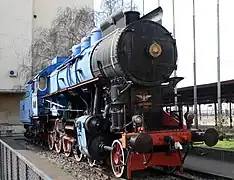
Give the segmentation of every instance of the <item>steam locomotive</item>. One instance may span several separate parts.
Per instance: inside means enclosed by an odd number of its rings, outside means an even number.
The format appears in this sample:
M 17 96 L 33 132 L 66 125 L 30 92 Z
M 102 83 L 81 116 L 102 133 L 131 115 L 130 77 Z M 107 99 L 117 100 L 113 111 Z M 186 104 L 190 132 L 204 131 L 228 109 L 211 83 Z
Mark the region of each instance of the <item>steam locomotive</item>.
M 70 57 L 57 57 L 52 60 L 52 64 L 39 72 L 33 79 L 28 82 L 25 97 L 20 103 L 20 118 L 25 128 L 25 137 L 42 144 L 48 144 L 49 149 L 59 153 L 63 152 L 67 157 L 74 155 L 77 161 L 87 160 L 91 167 L 100 162 L 109 163 L 116 177 L 124 177 L 131 179 L 131 172 L 153 166 L 168 168 L 176 168 L 181 171 L 183 166 L 183 147 L 194 142 L 204 142 L 209 146 L 214 146 L 218 140 L 217 132 L 213 129 L 208 129 L 205 133 L 197 130 L 191 130 L 194 114 L 186 112 L 184 124 L 182 109 L 180 105 L 175 113 L 164 111 L 164 97 L 172 94 L 177 83 L 184 78 L 178 77 L 169 78 L 177 66 L 177 49 L 176 42 L 169 31 L 161 24 L 163 9 L 159 7 L 151 12 L 141 17 L 138 11 L 118 12 L 112 15 L 97 28 L 93 29 L 90 34 L 82 39 L 81 43 L 72 47 L 72 53 Z

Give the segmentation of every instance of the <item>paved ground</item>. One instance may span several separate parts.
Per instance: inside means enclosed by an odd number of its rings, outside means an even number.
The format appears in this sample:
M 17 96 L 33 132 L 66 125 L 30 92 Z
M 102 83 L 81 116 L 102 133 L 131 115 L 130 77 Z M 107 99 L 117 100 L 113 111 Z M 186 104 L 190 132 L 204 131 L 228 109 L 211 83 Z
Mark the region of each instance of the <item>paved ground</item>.
M 25 130 L 23 125 L 13 125 L 0 123 L 0 131 L 12 130 L 12 133 L 17 134 L 22 134 L 26 131 Z
M 27 147 L 22 144 L 22 140 L 20 144 L 18 141 L 14 140 L 14 137 L 9 138 L 3 137 L 1 139 L 18 152 L 33 164 L 39 169 L 54 180 L 75 180 L 72 176 L 68 175 L 63 171 L 59 168 L 49 162 L 49 160 L 40 158 L 39 155 L 38 155 L 34 152 L 25 148 L 25 147 Z
M 185 167 L 197 170 L 202 172 L 206 172 L 213 173 L 219 175 L 220 175 L 234 179 L 234 164 L 230 163 L 213 160 L 207 159 L 203 157 L 197 156 L 188 156 L 185 161 L 184 166 Z

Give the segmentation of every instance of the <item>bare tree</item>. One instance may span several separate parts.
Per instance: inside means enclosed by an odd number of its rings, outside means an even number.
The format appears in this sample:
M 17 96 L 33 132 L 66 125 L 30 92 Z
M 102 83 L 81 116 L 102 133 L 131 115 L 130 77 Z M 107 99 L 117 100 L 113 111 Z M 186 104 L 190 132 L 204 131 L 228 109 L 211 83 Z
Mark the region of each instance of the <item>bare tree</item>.
M 73 9 L 68 7 L 64 10 L 60 10 L 56 19 L 52 23 L 51 28 L 47 29 L 38 29 L 39 33 L 37 32 L 29 52 L 28 57 L 25 57 L 23 62 L 20 66 L 21 77 L 22 77 L 28 80 L 34 76 L 42 69 L 50 64 L 52 59 L 57 56 L 63 56 L 67 57 L 70 53 L 69 51 L 73 45 L 78 44 L 82 37 L 86 36 L 94 26 L 94 11 L 86 7 L 78 9 L 76 8 Z
M 96 20 L 98 23 L 105 19 L 112 14 L 117 11 L 122 9 L 123 11 L 130 10 L 137 10 L 138 8 L 135 3 L 130 2 L 126 2 L 126 0 L 102 0 L 101 5 L 101 11 L 95 13 L 97 14 L 96 19 Z
M 68 8 L 68 7 L 64 10 L 60 10 L 57 17 L 52 23 L 51 28 L 47 29 L 40 29 L 34 30 L 36 35 L 33 42 L 31 46 L 27 57 L 24 57 L 23 63 L 20 66 L 20 76 L 27 81 L 36 75 L 40 70 L 44 68 L 50 64 L 52 59 L 57 56 L 69 56 L 70 52 L 69 51 L 73 45 L 79 43 L 82 37 L 86 36 L 95 25 L 94 21 L 97 16 L 100 22 L 117 10 L 122 8 L 125 10 L 136 10 L 137 8 L 135 4 L 127 3 L 123 0 L 103 0 L 101 7 L 102 11 L 94 13 L 94 10 L 86 7 L 78 9 L 76 8 Z

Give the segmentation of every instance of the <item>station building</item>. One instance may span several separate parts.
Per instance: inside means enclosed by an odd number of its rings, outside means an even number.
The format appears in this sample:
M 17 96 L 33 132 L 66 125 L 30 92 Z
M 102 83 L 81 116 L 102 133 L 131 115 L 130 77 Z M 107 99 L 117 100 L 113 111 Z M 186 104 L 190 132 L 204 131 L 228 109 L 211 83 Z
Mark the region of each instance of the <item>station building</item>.
M 40 28 L 49 28 L 52 22 L 56 16 L 59 8 L 74 7 L 84 7 L 84 6 L 92 8 L 94 7 L 94 0 L 68 0 L 70 1 L 62 0 L 1 0 L 0 3 L 0 73 L 0 123 L 6 123 L 18 125 L 20 122 L 19 117 L 20 101 L 25 91 L 24 85 L 26 80 L 20 77 L 19 68 L 22 63 L 29 52 L 30 45 L 35 37 L 35 29 Z

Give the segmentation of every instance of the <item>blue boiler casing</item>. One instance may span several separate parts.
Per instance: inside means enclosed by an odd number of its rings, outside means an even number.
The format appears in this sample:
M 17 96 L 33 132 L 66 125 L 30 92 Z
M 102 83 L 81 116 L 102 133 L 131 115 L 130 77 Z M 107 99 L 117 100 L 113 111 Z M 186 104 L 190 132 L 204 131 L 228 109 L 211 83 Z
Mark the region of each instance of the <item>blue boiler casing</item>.
M 75 61 L 69 65 L 69 77 L 68 82 L 70 86 L 73 86 L 77 84 L 78 83 L 77 80 L 76 70 L 77 68 L 77 61 Z M 72 48 L 72 56 L 76 56 L 76 55 L 80 54 L 81 50 L 81 46 L 80 44 L 78 45 L 74 45 Z
M 59 89 L 57 80 L 58 78 L 57 79 L 58 73 L 58 68 L 57 70 L 58 66 L 49 76 L 50 85 L 49 92 L 50 93 L 52 93 L 58 91 Z M 66 57 L 55 57 L 52 61 L 52 63 L 57 64 L 55 63 L 60 63 L 60 64 L 59 68 L 61 65 L 62 64 L 67 61 L 68 58 Z
M 81 43 L 72 47 L 72 53 L 71 57 L 67 59 L 64 63 L 51 73 L 50 78 L 50 94 L 55 92 L 78 84 L 91 79 L 94 78 L 91 69 L 91 62 L 90 56 L 91 58 L 91 52 L 92 52 L 95 45 L 102 37 L 102 33 L 100 29 L 98 28 L 94 28 L 89 36 L 85 37 L 81 40 Z

